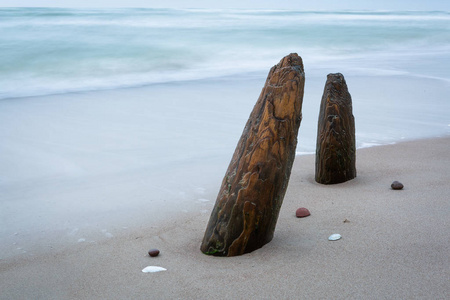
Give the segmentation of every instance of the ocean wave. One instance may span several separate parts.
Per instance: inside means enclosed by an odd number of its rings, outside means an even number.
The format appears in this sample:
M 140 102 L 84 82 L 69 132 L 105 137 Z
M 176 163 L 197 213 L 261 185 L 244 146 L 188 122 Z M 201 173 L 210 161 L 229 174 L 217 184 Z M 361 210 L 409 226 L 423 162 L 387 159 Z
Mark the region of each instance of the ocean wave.
M 269 23 L 277 23 L 281 22 L 280 26 L 289 23 L 311 23 L 330 24 L 338 21 L 347 22 L 354 22 L 377 21 L 381 26 L 387 21 L 396 21 L 400 22 L 411 21 L 417 22 L 450 21 L 450 13 L 446 12 L 363 12 L 341 11 L 334 12 L 271 10 L 237 10 L 215 9 L 110 9 L 103 10 L 69 9 L 8 9 L 2 8 L 0 12 L 0 27 L 13 27 L 26 25 L 31 26 L 121 26 L 159 28 L 197 28 L 206 26 L 213 27 L 220 27 L 226 25 L 238 27 L 242 21 L 248 25 L 249 21 L 259 21 L 259 26 Z M 160 22 L 163 17 L 165 22 Z
M 297 52 L 304 58 L 306 72 L 315 73 L 330 69 L 356 74 L 379 76 L 406 75 L 415 73 L 414 65 L 423 60 L 429 60 L 445 68 L 450 48 L 450 14 L 443 12 L 322 12 L 239 10 L 107 9 L 103 10 L 87 9 L 0 9 L 0 98 L 144 85 L 153 83 L 201 79 L 253 72 L 265 73 L 285 55 L 291 52 Z M 447 80 L 449 76 L 435 68 L 426 68 L 421 64 L 421 75 Z

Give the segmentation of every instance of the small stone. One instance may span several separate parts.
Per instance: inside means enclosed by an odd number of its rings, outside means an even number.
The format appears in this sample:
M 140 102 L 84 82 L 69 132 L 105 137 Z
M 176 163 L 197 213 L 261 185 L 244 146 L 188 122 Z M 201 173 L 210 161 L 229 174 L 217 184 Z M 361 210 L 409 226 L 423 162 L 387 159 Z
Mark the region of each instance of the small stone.
M 395 190 L 399 190 L 403 189 L 404 185 L 403 187 L 403 184 L 398 181 L 394 181 L 391 185 L 391 188 Z
M 328 240 L 333 241 L 335 241 L 341 239 L 342 236 L 339 234 L 333 234 L 329 236 Z
M 306 208 L 302 207 L 296 210 L 296 217 L 300 218 L 309 216 L 310 215 L 310 211 Z
M 351 221 L 346 218 L 343 222 L 344 223 L 349 223 Z
M 159 255 L 160 251 L 157 249 L 152 249 L 148 251 L 148 253 L 151 257 L 155 257 Z
M 152 273 L 164 271 L 168 270 L 162 267 L 156 266 L 148 266 L 142 270 L 142 272 L 147 273 Z

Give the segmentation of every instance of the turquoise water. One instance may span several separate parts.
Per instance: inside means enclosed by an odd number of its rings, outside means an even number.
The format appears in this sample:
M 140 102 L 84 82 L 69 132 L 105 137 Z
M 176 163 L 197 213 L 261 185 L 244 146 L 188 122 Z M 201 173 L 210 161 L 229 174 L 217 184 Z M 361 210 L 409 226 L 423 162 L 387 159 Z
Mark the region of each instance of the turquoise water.
M 297 150 L 298 154 L 315 153 L 318 111 L 327 74 L 333 72 L 344 73 L 352 97 L 358 148 L 450 134 L 450 74 L 450 14 L 446 12 L 315 12 L 279 11 L 114 9 L 98 10 L 64 9 L 22 9 L 0 9 L 0 166 L 0 259 L 21 255 L 30 255 L 80 243 L 93 243 L 125 234 L 128 229 L 145 228 L 189 212 L 209 214 L 227 166 L 250 113 L 264 84 L 269 69 L 288 53 L 297 52 L 303 57 L 306 80 Z
M 408 74 L 450 80 L 450 13 L 446 12 L 312 12 L 288 11 L 208 10 L 136 9 L 109 9 L 1 8 L 0 16 L 0 99 L 18 97 L 146 85 L 153 83 L 200 79 L 253 72 L 265 75 L 269 68 L 290 52 L 297 52 L 303 57 L 307 76 L 337 71 L 345 73 L 383 76 L 388 75 Z

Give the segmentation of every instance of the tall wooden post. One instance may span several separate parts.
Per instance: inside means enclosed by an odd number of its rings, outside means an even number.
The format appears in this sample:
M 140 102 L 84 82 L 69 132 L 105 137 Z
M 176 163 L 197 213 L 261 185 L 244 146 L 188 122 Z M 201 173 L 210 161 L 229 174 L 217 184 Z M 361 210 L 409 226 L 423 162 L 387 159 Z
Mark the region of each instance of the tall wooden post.
M 356 177 L 356 167 L 355 126 L 354 117 L 352 113 L 352 100 L 350 95 L 343 75 L 339 73 L 328 75 L 324 90 L 319 113 L 315 167 L 316 165 L 315 179 L 318 183 L 327 184 L 332 184 L 341 183 L 352 179 Z
M 302 60 L 297 54 L 290 54 L 284 58 L 275 66 L 270 71 L 264 87 L 244 129 L 224 178 L 201 245 L 201 251 L 207 254 L 219 256 L 235 256 L 250 252 L 261 247 L 272 240 L 280 208 L 287 188 L 295 153 L 297 142 L 297 135 L 301 120 L 301 113 L 305 78 Z

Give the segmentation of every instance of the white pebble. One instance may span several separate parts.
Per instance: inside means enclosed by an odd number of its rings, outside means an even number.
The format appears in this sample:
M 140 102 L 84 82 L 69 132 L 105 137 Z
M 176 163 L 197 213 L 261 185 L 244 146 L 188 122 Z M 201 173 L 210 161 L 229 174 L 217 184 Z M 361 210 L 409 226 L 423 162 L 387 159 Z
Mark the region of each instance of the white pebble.
M 339 234 L 333 234 L 329 236 L 328 240 L 333 241 L 335 241 L 341 239 L 342 236 Z
M 166 271 L 167 269 L 157 266 L 148 266 L 142 270 L 142 272 L 147 273 L 151 273 L 163 271 Z

